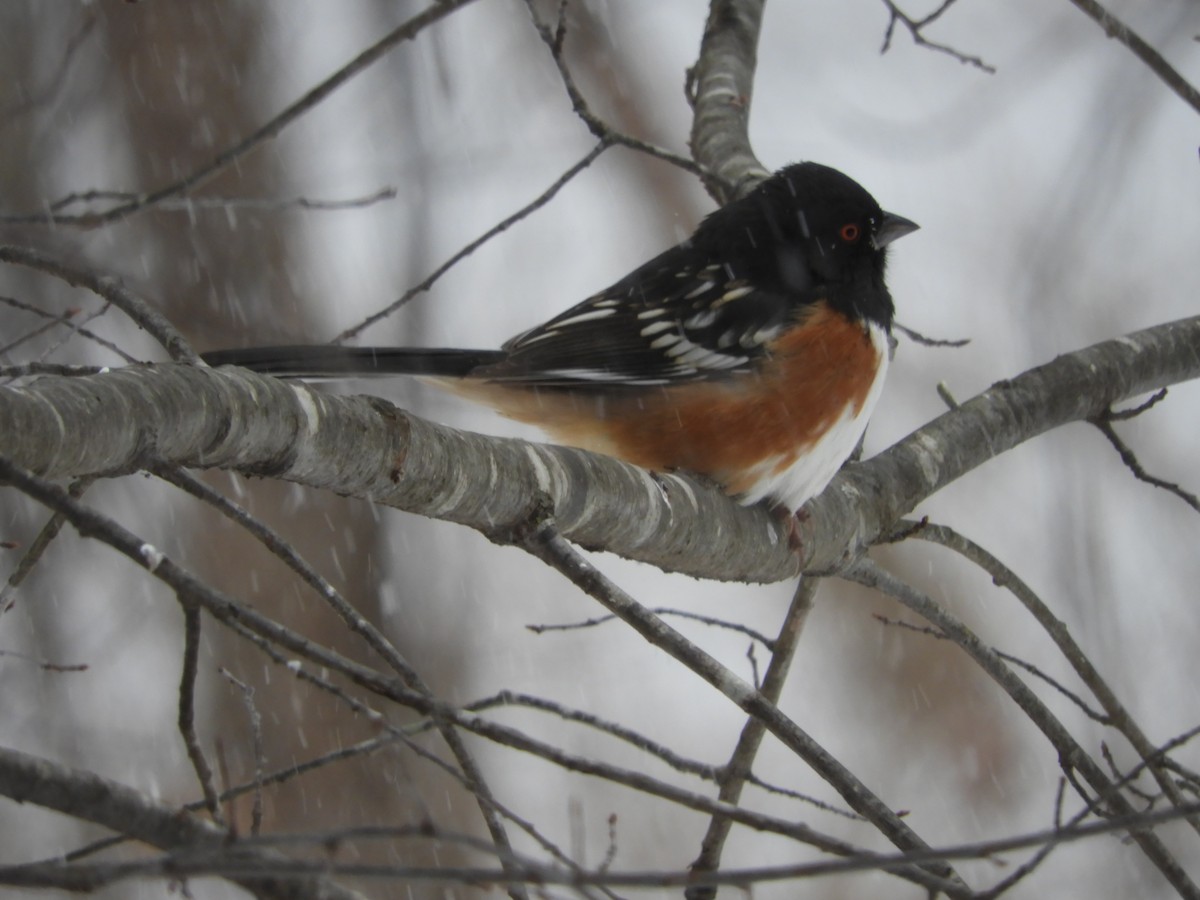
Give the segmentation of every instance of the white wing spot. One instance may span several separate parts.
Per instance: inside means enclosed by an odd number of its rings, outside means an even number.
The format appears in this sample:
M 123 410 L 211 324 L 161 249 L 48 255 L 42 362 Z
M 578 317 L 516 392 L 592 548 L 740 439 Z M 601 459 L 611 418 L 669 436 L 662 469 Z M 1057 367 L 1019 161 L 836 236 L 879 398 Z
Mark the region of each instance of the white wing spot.
M 736 368 L 745 364 L 749 361 L 749 357 L 739 356 L 733 356 L 725 354 L 714 353 L 714 358 L 710 367 L 722 369 L 729 369 Z
M 608 309 L 596 309 L 577 314 L 565 319 L 561 319 L 554 324 L 557 329 L 562 327 L 605 318 L 615 315 L 616 309 L 606 308 Z
M 670 384 L 671 379 L 659 377 L 653 378 L 634 378 L 617 371 L 598 369 L 573 369 L 561 368 L 547 370 L 541 373 L 541 377 L 557 378 L 566 381 L 587 381 L 601 383 L 621 384 L 633 386 L 654 386 Z
M 685 352 L 674 356 L 677 363 L 693 365 L 703 369 L 725 369 L 738 365 L 745 360 L 716 352 L 701 346 L 693 345 Z
M 718 349 L 725 349 L 739 344 L 739 334 L 736 330 L 730 329 L 719 336 L 717 340 L 717 345 Z
M 722 370 L 739 366 L 747 361 L 747 357 L 737 357 L 715 351 L 683 338 L 677 338 L 675 345 L 667 348 L 666 352 L 677 365 L 697 369 L 718 369 Z
M 684 325 L 690 329 L 701 329 L 709 326 L 717 319 L 717 311 L 709 309 L 696 313 L 685 320 Z
M 649 345 L 651 349 L 657 349 L 668 348 L 682 340 L 674 333 L 669 333 L 655 339 Z
M 678 358 L 696 346 L 693 342 L 687 340 L 676 335 L 672 335 L 672 342 L 673 346 L 664 345 L 666 349 L 665 352 L 673 358 Z
M 621 374 L 610 370 L 594 369 L 571 369 L 564 368 L 545 370 L 544 375 L 562 379 L 604 382 L 620 382 L 625 380 Z
M 534 343 L 558 336 L 561 333 L 556 329 L 549 329 L 536 333 L 528 333 L 522 336 L 514 342 L 514 345 L 527 346 Z
M 740 345 L 747 348 L 762 345 L 768 343 L 778 337 L 782 330 L 782 326 L 772 326 L 750 333 L 743 335 L 739 341 Z
M 743 286 L 729 289 L 719 298 L 713 304 L 718 306 L 740 299 L 754 292 L 754 289 L 749 286 Z
M 713 281 L 705 281 L 684 296 L 683 300 L 692 300 L 697 298 L 712 290 L 715 285 Z
M 637 314 L 637 318 L 641 320 L 659 317 L 665 314 L 666 310 L 659 307 L 645 309 Z
M 670 321 L 660 321 L 651 324 L 641 329 L 640 334 L 644 337 L 650 337 L 661 332 L 674 328 L 674 323 Z

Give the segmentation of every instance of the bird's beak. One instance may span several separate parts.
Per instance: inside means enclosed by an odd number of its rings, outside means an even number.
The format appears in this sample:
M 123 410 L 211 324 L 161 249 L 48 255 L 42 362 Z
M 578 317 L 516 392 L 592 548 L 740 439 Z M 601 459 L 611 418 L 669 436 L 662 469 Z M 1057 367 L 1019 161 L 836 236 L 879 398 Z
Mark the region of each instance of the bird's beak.
M 905 217 L 889 212 L 884 212 L 882 219 L 875 231 L 873 241 L 876 248 L 883 248 L 895 240 L 917 230 L 920 226 Z

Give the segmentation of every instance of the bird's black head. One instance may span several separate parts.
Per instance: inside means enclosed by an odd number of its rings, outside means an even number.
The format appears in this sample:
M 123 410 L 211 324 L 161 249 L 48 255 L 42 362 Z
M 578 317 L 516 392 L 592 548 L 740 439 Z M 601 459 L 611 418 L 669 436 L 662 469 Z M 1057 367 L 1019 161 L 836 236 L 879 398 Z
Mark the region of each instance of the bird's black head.
M 862 186 L 836 169 L 810 162 L 788 166 L 760 184 L 750 194 L 709 216 L 697 232 L 696 242 L 746 273 L 757 283 L 796 297 L 798 304 L 822 297 L 854 318 L 867 317 L 889 327 L 894 309 L 884 282 L 886 245 L 917 228 L 914 222 L 885 211 Z

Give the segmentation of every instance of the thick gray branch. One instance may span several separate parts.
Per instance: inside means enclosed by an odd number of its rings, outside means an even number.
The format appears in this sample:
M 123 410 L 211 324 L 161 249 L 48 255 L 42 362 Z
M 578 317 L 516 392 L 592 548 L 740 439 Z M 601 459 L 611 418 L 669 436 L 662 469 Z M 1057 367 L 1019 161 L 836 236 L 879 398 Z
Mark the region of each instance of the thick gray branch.
M 805 572 L 839 571 L 928 496 L 987 461 L 1029 439 L 1067 423 L 1097 417 L 1115 403 L 1176 383 L 1200 377 L 1200 316 L 1148 328 L 1056 358 L 1009 381 L 998 382 L 983 393 L 934 420 L 867 462 L 846 467 L 827 491 L 806 506 L 807 514 L 799 529 L 805 552 Z
M 77 472 L 125 474 L 159 461 L 199 468 L 223 468 L 303 483 L 433 517 L 458 522 L 494 535 L 525 521 L 533 509 L 549 503 L 565 535 L 575 542 L 699 577 L 773 582 L 797 574 L 798 564 L 780 520 L 763 509 L 738 507 L 717 489 L 682 476 L 654 475 L 617 461 L 572 449 L 467 433 L 419 419 L 378 398 L 337 396 L 241 370 L 162 365 L 128 368 L 85 378 L 45 377 L 23 388 L 0 388 L 0 454 L 41 475 L 59 479 Z
M 705 184 L 712 196 L 723 204 L 745 193 L 769 174 L 754 154 L 748 138 L 748 123 L 757 57 L 757 47 L 765 0 L 712 0 L 698 60 L 689 73 L 689 95 L 694 113 L 690 145 L 694 157 L 706 173 Z
M 759 582 L 779 581 L 804 571 L 833 572 L 846 565 L 928 495 L 1009 448 L 1064 423 L 1094 417 L 1116 402 L 1200 375 L 1200 316 L 1155 327 L 1070 354 L 994 387 L 934 421 L 872 459 L 846 468 L 797 524 L 804 550 L 799 556 L 788 547 L 785 524 L 762 508 L 740 508 L 714 488 L 680 475 L 653 475 L 617 461 L 576 450 L 466 433 L 424 421 L 376 398 L 334 396 L 248 372 L 169 365 L 130 368 L 82 378 L 48 376 L 22 388 L 0 388 L 0 455 L 49 478 L 129 473 L 157 460 L 200 468 L 226 468 L 320 487 L 497 534 L 526 520 L 534 509 L 548 504 L 563 535 L 574 542 L 698 577 Z

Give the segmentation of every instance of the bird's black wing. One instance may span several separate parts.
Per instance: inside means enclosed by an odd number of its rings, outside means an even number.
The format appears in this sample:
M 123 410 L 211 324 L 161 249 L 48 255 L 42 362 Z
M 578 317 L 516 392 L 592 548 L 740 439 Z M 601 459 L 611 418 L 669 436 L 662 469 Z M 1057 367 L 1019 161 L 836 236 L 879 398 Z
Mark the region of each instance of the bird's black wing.
M 796 308 L 797 298 L 782 291 L 756 287 L 733 262 L 720 262 L 684 243 L 667 251 L 607 289 L 532 330 L 516 336 L 503 346 L 508 355 L 502 362 L 481 367 L 472 374 L 492 381 L 578 390 L 665 385 L 725 377 L 749 371 L 766 352 L 766 345 L 780 332 Z

